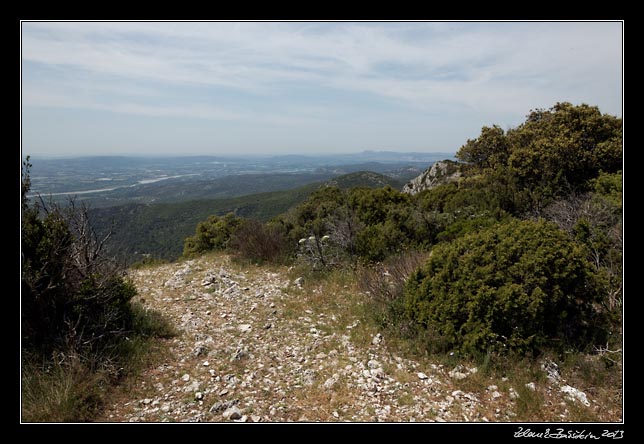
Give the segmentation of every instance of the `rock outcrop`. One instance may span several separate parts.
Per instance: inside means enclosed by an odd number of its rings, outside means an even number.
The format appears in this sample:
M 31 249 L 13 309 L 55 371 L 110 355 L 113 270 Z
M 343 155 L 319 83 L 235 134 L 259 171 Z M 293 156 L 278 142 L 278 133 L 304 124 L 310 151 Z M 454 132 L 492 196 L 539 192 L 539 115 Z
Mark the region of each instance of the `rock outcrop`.
M 423 191 L 434 188 L 440 185 L 459 180 L 462 176 L 460 165 L 456 162 L 449 160 L 443 160 L 434 163 L 420 175 L 408 182 L 403 188 L 403 192 L 414 195 Z

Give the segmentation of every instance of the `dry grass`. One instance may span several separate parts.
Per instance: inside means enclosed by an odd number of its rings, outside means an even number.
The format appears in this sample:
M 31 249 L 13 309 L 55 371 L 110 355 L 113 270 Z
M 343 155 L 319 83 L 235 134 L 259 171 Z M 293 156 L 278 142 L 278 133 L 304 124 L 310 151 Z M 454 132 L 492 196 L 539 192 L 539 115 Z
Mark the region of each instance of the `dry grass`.
M 605 360 L 601 353 L 592 355 L 579 353 L 570 355 L 562 363 L 562 373 L 568 384 L 585 392 L 592 401 L 591 407 L 581 407 L 575 404 L 568 407 L 571 419 L 582 422 L 593 421 L 600 421 L 617 422 L 623 419 L 623 387 L 622 360 L 621 353 L 612 356 L 610 361 Z
M 51 359 L 46 360 L 26 354 L 23 357 L 22 375 L 22 422 L 85 422 L 95 420 L 106 403 L 121 390 L 129 393 L 137 384 L 137 379 L 143 370 L 159 361 L 165 350 L 164 340 L 177 334 L 176 330 L 160 313 L 146 309 L 136 302 L 133 306 L 136 333 L 104 350 L 91 354 L 87 352 L 81 354 L 74 352 L 58 353 Z
M 299 391 L 295 394 L 296 404 L 296 408 L 293 409 L 291 419 L 295 421 L 308 421 L 312 422 L 323 421 L 350 421 L 353 410 L 352 406 L 354 402 L 352 391 L 347 388 L 344 381 L 340 380 L 332 389 L 326 389 L 317 384 L 309 388 L 305 391 Z
M 32 361 L 23 364 L 22 383 L 22 422 L 78 422 L 90 420 L 96 413 L 100 407 L 109 378 L 104 371 L 92 371 L 83 363 L 77 355 L 72 355 L 53 363 L 39 365 Z

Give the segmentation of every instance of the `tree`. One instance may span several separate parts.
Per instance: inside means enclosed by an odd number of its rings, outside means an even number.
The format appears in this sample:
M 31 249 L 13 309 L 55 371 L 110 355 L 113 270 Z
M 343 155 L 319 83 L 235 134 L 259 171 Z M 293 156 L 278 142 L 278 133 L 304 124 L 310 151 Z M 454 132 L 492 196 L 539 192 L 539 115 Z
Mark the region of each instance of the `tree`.
M 503 165 L 507 162 L 509 151 L 509 142 L 502 128 L 496 125 L 490 127 L 484 126 L 479 137 L 475 139 L 470 139 L 461 147 L 457 153 L 457 158 L 464 162 L 472 164 L 481 169 L 492 169 L 498 166 Z
M 479 137 L 466 143 L 457 152 L 458 158 L 473 165 L 476 173 L 483 172 L 502 198 L 500 204 L 504 209 L 513 211 L 517 215 L 527 211 L 537 215 L 553 200 L 568 194 L 572 191 L 588 191 L 591 186 L 590 181 L 601 172 L 614 173 L 621 169 L 622 159 L 622 119 L 601 113 L 598 108 L 584 104 L 577 106 L 566 102 L 558 103 L 548 110 L 533 110 L 521 125 L 504 133 L 498 126 L 483 128 Z

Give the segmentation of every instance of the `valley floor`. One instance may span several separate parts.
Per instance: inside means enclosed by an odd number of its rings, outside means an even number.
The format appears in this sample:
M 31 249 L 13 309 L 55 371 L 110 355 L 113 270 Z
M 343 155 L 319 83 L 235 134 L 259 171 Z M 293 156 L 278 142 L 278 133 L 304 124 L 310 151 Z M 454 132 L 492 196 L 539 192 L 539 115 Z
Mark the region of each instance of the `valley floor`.
M 130 274 L 139 291 L 137 299 L 147 307 L 159 310 L 179 328 L 180 334 L 167 342 L 168 352 L 159 364 L 143 373 L 132 388 L 117 390 L 98 422 L 209 422 L 228 421 L 251 422 L 324 421 L 377 422 L 522 422 L 517 396 L 538 395 L 540 415 L 553 422 L 570 421 L 575 411 L 586 409 L 607 421 L 618 420 L 622 412 L 598 405 L 590 394 L 584 399 L 561 390 L 566 383 L 541 380 L 526 388 L 504 378 L 497 381 L 476 373 L 476 368 L 411 360 L 398 353 L 374 327 L 359 318 L 361 297 L 350 282 L 297 281 L 294 272 L 285 268 L 241 267 L 222 255 L 209 255 L 194 260 L 134 270 Z

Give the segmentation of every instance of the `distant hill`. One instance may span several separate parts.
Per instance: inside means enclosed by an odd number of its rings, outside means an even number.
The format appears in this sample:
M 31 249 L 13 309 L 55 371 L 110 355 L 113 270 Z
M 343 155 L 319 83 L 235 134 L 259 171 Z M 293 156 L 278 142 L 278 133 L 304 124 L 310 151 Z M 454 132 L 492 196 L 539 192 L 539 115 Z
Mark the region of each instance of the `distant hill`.
M 139 261 L 148 255 L 167 260 L 174 260 L 182 254 L 184 239 L 193 234 L 198 222 L 206 219 L 210 215 L 222 215 L 232 212 L 239 216 L 266 221 L 282 213 L 304 201 L 314 191 L 322 186 L 337 186 L 341 188 L 364 187 L 376 188 L 388 185 L 400 190 L 403 184 L 386 176 L 371 172 L 358 172 L 337 177 L 330 181 L 318 182 L 287 190 L 269 192 L 222 199 L 195 200 L 173 203 L 143 204 L 138 203 L 90 209 L 90 217 L 93 225 L 98 233 L 106 233 L 111 227 L 114 233 L 111 239 L 111 252 L 130 264 Z
M 360 187 L 379 188 L 388 185 L 396 189 L 401 190 L 404 184 L 404 183 L 385 175 L 369 171 L 359 171 L 334 178 L 326 182 L 329 185 L 345 189 L 356 187 Z

